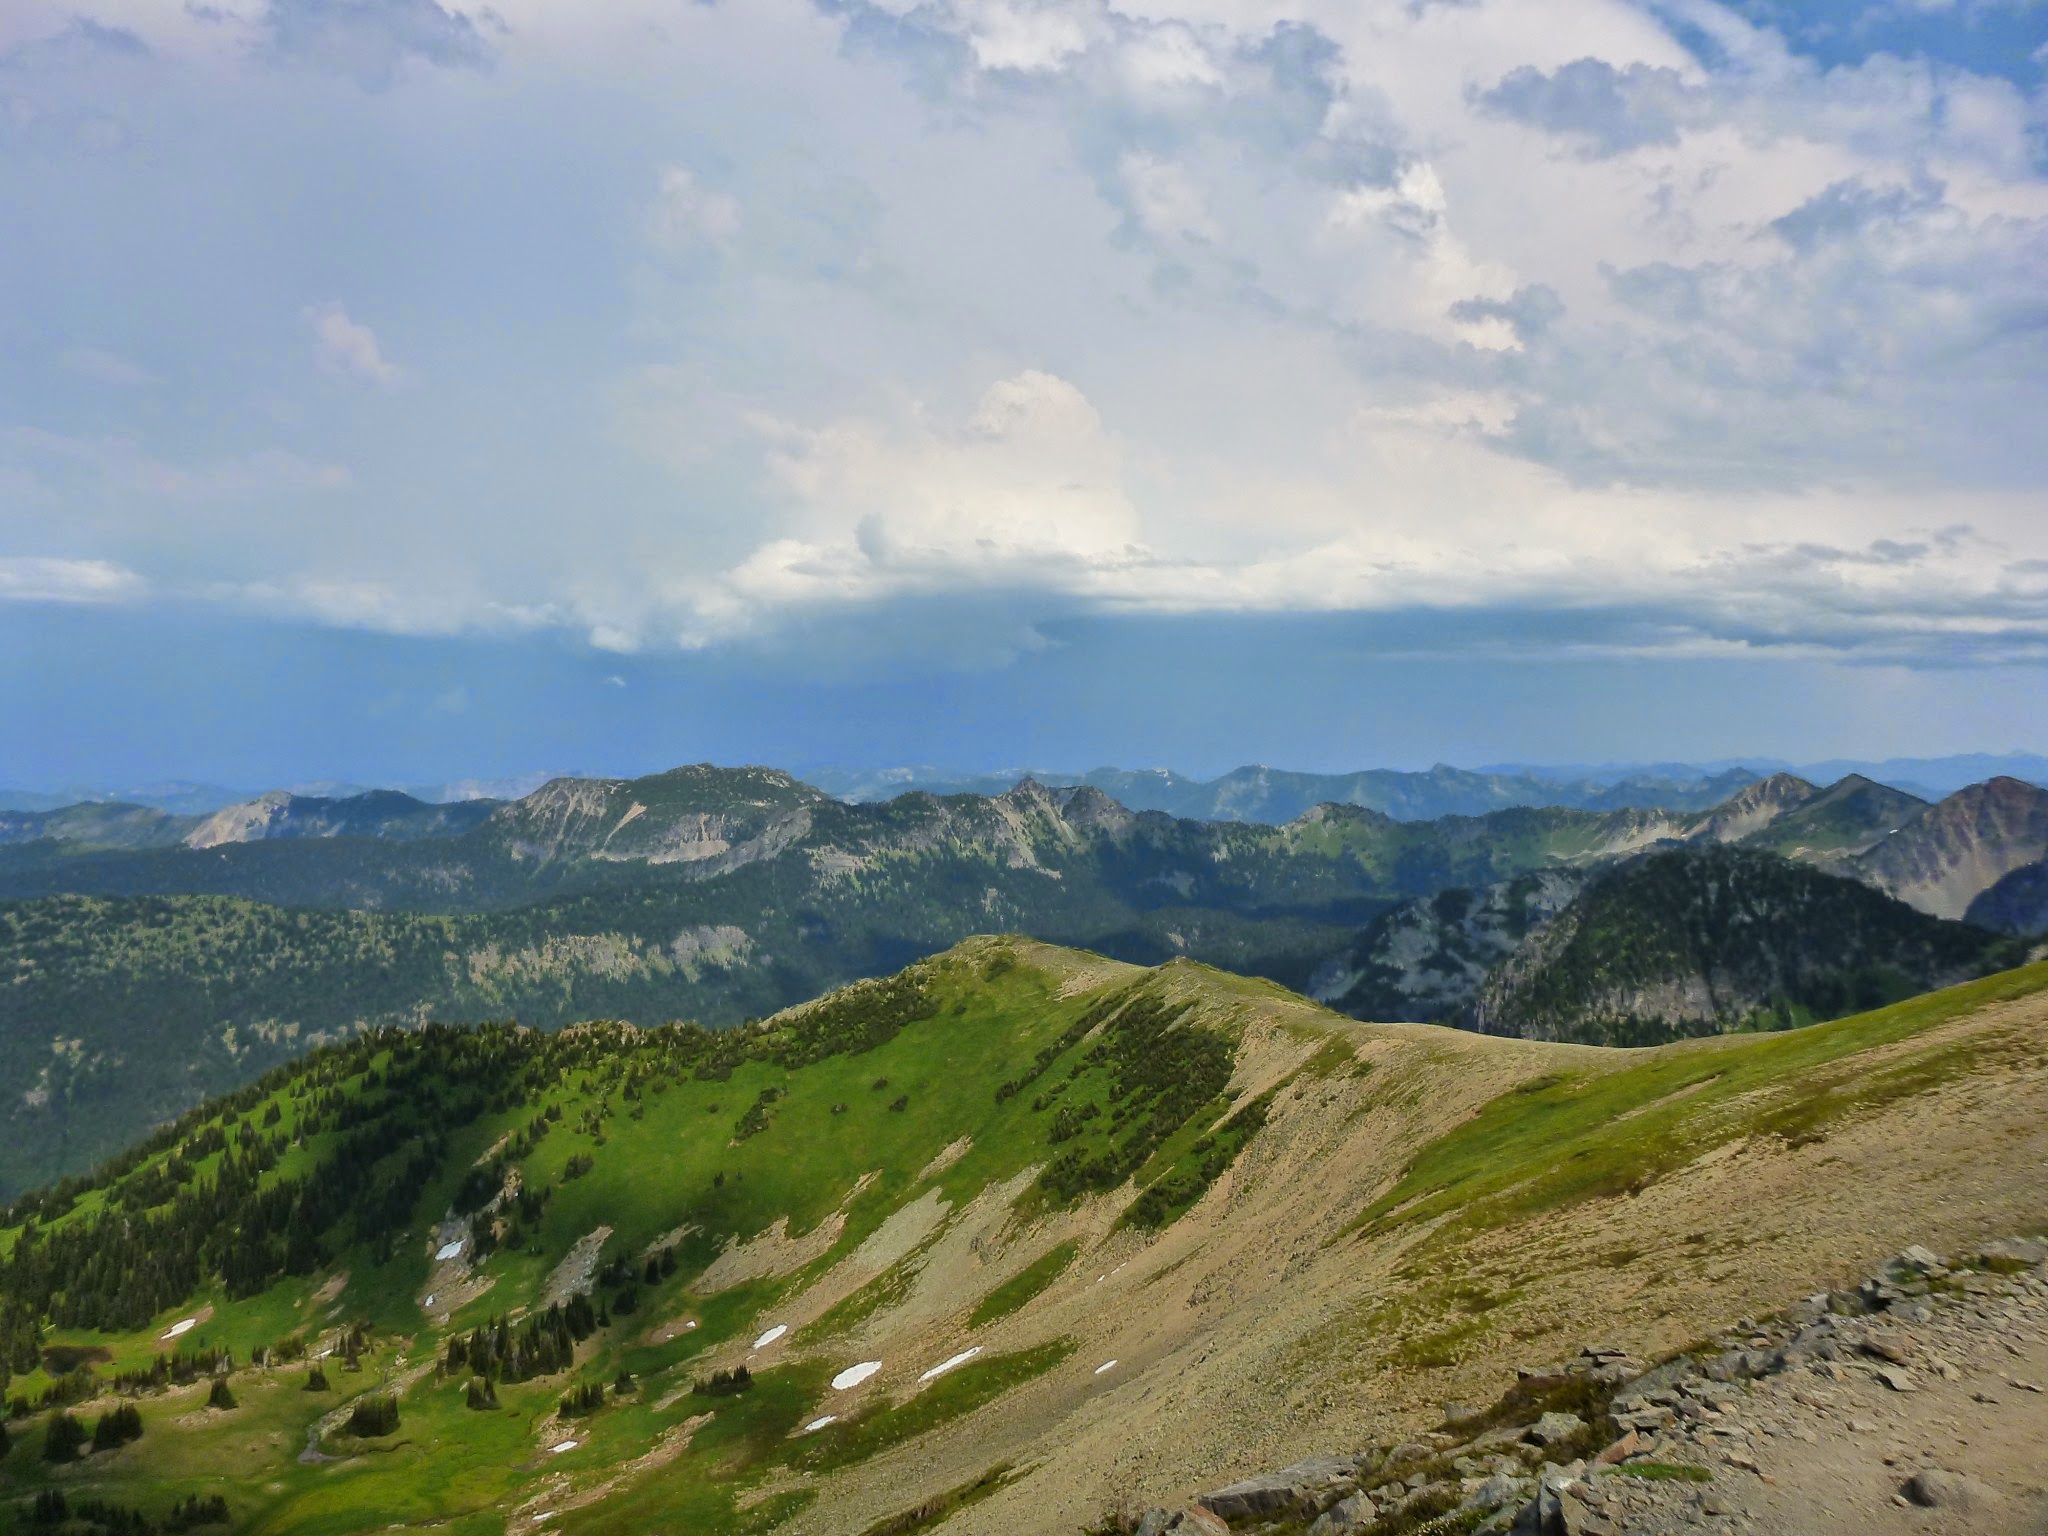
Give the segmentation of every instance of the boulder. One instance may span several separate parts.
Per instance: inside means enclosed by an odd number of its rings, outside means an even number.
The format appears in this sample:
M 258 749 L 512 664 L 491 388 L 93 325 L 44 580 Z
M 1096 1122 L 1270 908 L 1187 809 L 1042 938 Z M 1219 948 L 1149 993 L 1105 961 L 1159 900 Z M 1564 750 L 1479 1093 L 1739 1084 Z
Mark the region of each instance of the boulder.
M 1460 1507 L 1461 1511 L 1480 1510 L 1490 1512 L 1523 1498 L 1526 1487 L 1525 1480 L 1502 1474 L 1496 1474 L 1487 1478 L 1470 1492 Z
M 1317 1518 L 1309 1528 L 1309 1536 L 1345 1536 L 1373 1522 L 1377 1517 L 1377 1507 L 1369 1494 L 1359 1492 L 1347 1496 Z
M 1334 1497 L 1350 1493 L 1355 1486 L 1355 1461 L 1342 1457 L 1319 1457 L 1237 1482 L 1198 1498 L 1200 1507 L 1227 1522 L 1243 1522 L 1254 1518 L 1305 1513 Z
M 1573 1414 L 1557 1412 L 1545 1412 L 1538 1421 L 1524 1432 L 1524 1439 L 1539 1446 L 1548 1447 L 1574 1436 L 1586 1428 L 1586 1421 Z
M 1914 1245 L 1905 1249 L 1893 1259 L 1887 1267 L 1891 1271 L 1926 1276 L 1947 1271 L 1939 1256 L 1922 1246 Z
M 1134 1529 L 1133 1536 L 1227 1536 L 1229 1526 L 1208 1511 L 1196 1506 L 1173 1511 L 1155 1507 L 1146 1511 Z
M 1930 1468 L 1917 1473 L 1905 1483 L 1904 1492 L 1913 1503 L 1924 1508 L 1948 1510 L 1960 1514 L 1983 1513 L 2002 1503 L 2003 1495 L 1989 1485 L 1973 1477 L 1936 1468 Z
M 2011 1238 L 1984 1244 L 1971 1256 L 1975 1263 L 1983 1267 L 2037 1266 L 2048 1262 L 2048 1239 Z

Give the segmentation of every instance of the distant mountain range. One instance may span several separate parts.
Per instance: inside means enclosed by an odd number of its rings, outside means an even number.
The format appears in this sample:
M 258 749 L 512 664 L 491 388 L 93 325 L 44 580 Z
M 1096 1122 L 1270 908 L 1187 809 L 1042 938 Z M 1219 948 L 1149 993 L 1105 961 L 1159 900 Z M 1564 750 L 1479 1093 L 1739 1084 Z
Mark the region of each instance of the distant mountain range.
M 1285 823 L 1321 803 L 1353 804 L 1405 820 L 1478 814 L 1515 806 L 1689 810 L 1709 808 L 1763 774 L 1786 773 L 1829 785 L 1849 776 L 1872 779 L 1923 800 L 1938 799 L 1968 785 L 2004 775 L 2048 787 L 2048 756 L 2016 753 L 1866 761 L 1845 759 L 1802 765 L 1770 759 L 1626 765 L 1494 765 L 1467 770 L 1443 765 L 1420 771 L 1378 769 L 1319 774 L 1249 764 L 1207 781 L 1168 769 L 1096 768 L 1085 772 L 1031 768 L 963 772 L 926 766 L 856 770 L 823 763 L 798 770 L 796 777 L 837 799 L 867 804 L 910 793 L 997 795 L 1027 777 L 1043 783 L 1097 787 L 1131 810 L 1155 810 L 1190 819 Z M 86 802 L 138 805 L 182 815 L 205 815 L 260 798 L 256 792 L 184 780 L 124 787 L 76 785 L 52 791 L 0 787 L 0 812 L 55 810 Z M 384 787 L 432 804 L 519 799 L 562 774 L 527 774 L 394 786 L 316 780 L 282 787 L 298 798 L 347 799 Z
M 594 1017 L 731 1024 L 934 953 L 972 933 L 1017 932 L 1151 965 L 1182 955 L 1313 991 L 1354 1014 L 1466 1021 L 1487 978 L 1591 895 L 1601 872 L 1658 850 L 1735 846 L 1797 874 L 1742 886 L 1772 893 L 1756 933 L 1787 952 L 1784 966 L 1700 1013 L 1644 1013 L 1643 1032 L 1688 1032 L 1827 1011 L 1830 999 L 1927 985 L 2005 954 L 1964 916 L 2022 934 L 2041 905 L 2025 874 L 2048 859 L 2048 792 L 2008 778 L 1974 786 L 1933 805 L 1865 778 L 1822 787 L 1786 774 L 1753 781 L 1706 809 L 1520 807 L 1412 821 L 1351 804 L 1320 804 L 1281 826 L 1133 811 L 1096 787 L 1022 783 L 995 796 L 907 793 L 882 803 L 849 804 L 776 769 L 697 766 L 637 779 L 556 779 L 520 799 L 436 805 L 387 790 L 346 797 L 269 795 L 203 816 L 99 804 L 0 817 L 0 1191 L 86 1164 L 142 1127 L 303 1048 L 382 1024 L 514 1018 L 547 1027 Z M 1727 971 L 1724 960 L 1675 951 L 1664 973 L 1631 980 L 1644 993 Z M 1578 906 L 1577 931 L 1632 944 L 1631 930 Z M 1871 981 L 1886 944 L 1920 956 Z M 1866 915 L 1808 922 L 1820 909 Z M 1519 1028 L 1503 1004 L 1492 1027 Z M 1586 993 L 1588 1018 L 1610 1004 Z

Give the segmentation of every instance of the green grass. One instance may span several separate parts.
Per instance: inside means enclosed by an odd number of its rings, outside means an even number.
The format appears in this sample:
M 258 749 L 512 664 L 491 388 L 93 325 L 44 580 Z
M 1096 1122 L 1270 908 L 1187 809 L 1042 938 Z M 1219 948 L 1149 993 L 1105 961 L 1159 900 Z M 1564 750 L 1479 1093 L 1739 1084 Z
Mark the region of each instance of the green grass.
M 1013 1470 L 1010 1463 L 999 1463 L 973 1479 L 911 1508 L 873 1523 L 862 1532 L 860 1536 L 906 1536 L 939 1524 L 961 1510 L 983 1501 L 997 1492 L 1011 1480 Z
M 482 1531 L 561 1474 L 583 1482 L 627 1467 L 693 1414 L 712 1415 L 661 1472 L 629 1473 L 597 1506 L 561 1512 L 549 1529 L 750 1536 L 791 1518 L 816 1494 L 763 1480 L 852 1464 L 973 1413 L 1068 1358 L 1069 1341 L 978 1360 L 816 1437 L 793 1434 L 830 1399 L 824 1382 L 846 1360 L 804 1356 L 804 1347 L 877 1316 L 915 1283 L 917 1250 L 788 1343 L 794 1359 L 757 1372 L 754 1389 L 731 1399 L 657 1402 L 711 1369 L 706 1354 L 776 1322 L 781 1308 L 912 1200 L 934 1189 L 954 1210 L 1049 1157 L 1056 1106 L 1105 1105 L 1062 1149 L 1107 1144 L 1114 1062 L 1072 1031 L 1086 1012 L 1129 987 L 1131 972 L 1071 997 L 1023 944 L 983 944 L 922 967 L 920 1015 L 851 1048 L 790 1060 L 777 1034 L 762 1034 L 713 1069 L 676 1068 L 661 1034 L 595 1024 L 575 1035 L 530 1037 L 469 1118 L 418 1122 L 446 1147 L 421 1180 L 403 1231 L 384 1236 L 337 1230 L 327 1262 L 239 1299 L 215 1283 L 128 1332 L 64 1329 L 43 1342 L 107 1349 L 106 1371 L 147 1366 L 168 1324 L 208 1303 L 215 1314 L 182 1342 L 228 1346 L 240 1366 L 257 1346 L 359 1320 L 373 1332 L 360 1374 L 326 1361 L 331 1393 L 304 1393 L 305 1364 L 234 1373 L 238 1409 L 177 1422 L 203 1400 L 203 1387 L 142 1397 L 143 1441 L 59 1474 L 66 1486 L 162 1515 L 182 1495 L 225 1491 L 239 1533 L 341 1533 L 400 1524 Z M 648 1245 L 683 1227 L 672 1277 L 638 1285 L 638 1306 L 587 1341 L 572 1372 L 498 1387 L 498 1411 L 465 1407 L 466 1378 L 430 1374 L 402 1392 L 400 1431 L 371 1443 L 330 1432 L 321 1447 L 339 1461 L 297 1461 L 318 1418 L 439 1354 L 443 1340 L 417 1304 L 431 1284 L 430 1229 L 480 1157 L 551 1104 L 560 1117 L 517 1161 L 529 1189 L 551 1191 L 521 1250 L 500 1249 L 480 1267 L 492 1286 L 451 1321 L 462 1332 L 536 1304 L 554 1264 L 587 1232 L 610 1226 L 599 1260 L 638 1259 Z M 121 1165 L 118 1179 L 153 1179 L 181 1140 L 278 1109 L 277 1135 L 289 1137 L 322 1094 L 329 1122 L 260 1175 L 261 1188 L 318 1175 L 347 1134 L 332 1118 L 407 1103 L 406 1054 L 361 1041 L 284 1070 L 228 1110 L 219 1101 L 187 1118 L 170 1141 Z M 827 1251 L 798 1270 L 699 1294 L 694 1278 L 730 1241 L 751 1239 L 782 1219 L 795 1237 L 838 1215 L 845 1225 Z M 571 1385 L 609 1381 L 626 1370 L 639 1388 L 573 1423 L 578 1448 L 557 1462 L 539 1431 Z M 1070 1242 L 1010 1280 L 982 1321 L 1020 1309 L 1074 1259 Z M 29 1495 L 53 1475 L 39 1463 L 40 1423 L 17 1423 L 7 1482 Z M 44 1211 L 43 1234 L 83 1229 L 107 1203 L 108 1188 L 88 1187 Z M 995 1089 L 1050 1049 L 1040 1087 L 1062 1089 L 1054 1105 L 1033 1109 L 1036 1091 L 999 1100 Z M 1210 997 L 1192 1028 L 1233 1039 L 1235 992 Z M 739 1119 L 769 1092 L 772 1111 L 755 1133 L 735 1141 Z M 968 1151 L 936 1176 L 923 1172 L 944 1148 L 971 1135 Z M 656 1345 L 647 1338 L 655 1325 L 689 1316 L 699 1326 Z M 336 1301 L 313 1303 L 319 1285 L 340 1270 L 349 1278 Z M 9 1383 L 17 1393 L 46 1385 L 40 1369 Z M 1165 1147 L 1201 1131 L 1167 1122 Z M 17 1228 L 0 1231 L 0 1253 L 19 1241 Z
M 969 1318 L 970 1327 L 978 1328 L 1016 1312 L 1052 1284 L 1070 1265 L 1078 1253 L 1078 1244 L 1071 1239 L 1057 1244 L 1014 1275 L 993 1289 L 977 1303 Z
M 1965 1069 L 1970 1046 L 1930 1051 L 1860 1074 L 1847 1059 L 1872 1048 L 1903 1041 L 1990 1003 L 2029 996 L 2048 988 L 2048 962 L 2007 972 L 1864 1014 L 1781 1034 L 1733 1037 L 1672 1049 L 1618 1070 L 1588 1070 L 1534 1079 L 1492 1101 L 1468 1122 L 1425 1147 L 1392 1188 L 1358 1215 L 1352 1230 L 1373 1233 L 1439 1220 L 1431 1246 L 1595 1198 L 1629 1194 L 1723 1142 L 1755 1133 L 1810 1140 L 1849 1116 L 1931 1087 Z
M 1693 1464 L 1640 1461 L 1616 1467 L 1613 1474 L 1647 1481 L 1711 1482 L 1713 1475 L 1709 1469 Z
M 820 1472 L 862 1461 L 984 1406 L 1016 1387 L 1058 1366 L 1073 1354 L 1077 1341 L 1063 1338 L 1033 1348 L 979 1359 L 942 1376 L 904 1401 L 868 1409 L 856 1417 L 815 1432 L 787 1457 L 790 1465 L 803 1472 Z

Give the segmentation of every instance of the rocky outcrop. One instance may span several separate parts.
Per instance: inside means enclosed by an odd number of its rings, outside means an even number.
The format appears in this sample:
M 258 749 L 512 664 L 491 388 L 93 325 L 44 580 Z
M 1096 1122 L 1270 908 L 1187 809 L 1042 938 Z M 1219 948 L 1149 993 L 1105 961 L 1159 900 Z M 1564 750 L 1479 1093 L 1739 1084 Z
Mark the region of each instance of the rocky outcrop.
M 1464 1018 L 1488 972 L 1512 955 L 1531 933 L 1555 919 L 1583 889 L 1589 876 L 1582 870 L 1556 869 L 1532 872 L 1477 890 L 1458 889 L 1400 903 L 1366 927 L 1350 954 L 1324 968 L 1310 983 L 1311 996 L 1355 1017 L 1378 1021 L 1439 1022 Z
M 1102 1532 L 1229 1531 L 1318 1536 L 1441 1530 L 1539 1536 L 1672 1536 L 1743 1531 L 1802 1536 L 1819 1501 L 1844 1498 L 1840 1484 L 1804 1488 L 1792 1479 L 1837 1462 L 1829 1443 L 1864 1453 L 1876 1466 L 1882 1507 L 1938 1510 L 1960 1530 L 2030 1530 L 2048 1508 L 2029 1453 L 2014 1470 L 2018 1488 L 2000 1487 L 1991 1475 L 1950 1465 L 1931 1447 L 1910 1456 L 1877 1453 L 1870 1440 L 1891 1417 L 1884 1405 L 1913 1401 L 1925 1383 L 1984 1383 L 1969 1400 L 1988 1411 L 2008 1398 L 2039 1399 L 2042 1384 L 2012 1374 L 2023 1344 L 2048 1345 L 2048 1239 L 2016 1238 L 1982 1244 L 1948 1259 L 1911 1247 L 1854 1288 L 1821 1292 L 1773 1317 L 1742 1323 L 1648 1368 L 1612 1347 L 1590 1347 L 1570 1361 L 1526 1367 L 1515 1386 L 1490 1409 L 1447 1411 L 1445 1426 L 1410 1442 L 1315 1458 L 1218 1488 L 1178 1514 L 1162 1508 L 1096 1528 Z
M 2048 790 L 2003 776 L 1970 787 L 1944 799 L 1855 861 L 1852 870 L 1860 877 L 1927 913 L 1961 919 L 1979 895 L 2022 866 L 2048 859 Z

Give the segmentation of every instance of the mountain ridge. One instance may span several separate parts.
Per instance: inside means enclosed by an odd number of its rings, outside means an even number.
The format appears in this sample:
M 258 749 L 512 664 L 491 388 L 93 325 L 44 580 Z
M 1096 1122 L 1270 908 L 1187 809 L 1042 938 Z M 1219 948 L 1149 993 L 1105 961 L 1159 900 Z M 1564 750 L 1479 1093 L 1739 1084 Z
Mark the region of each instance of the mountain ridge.
M 1830 1025 L 1623 1052 L 1346 1020 L 1280 990 L 1180 960 L 1152 970 L 995 935 L 738 1030 L 396 1031 L 321 1049 L 199 1109 L 86 1178 L 0 1212 L 0 1327 L 23 1414 L 7 1464 L 15 1510 L 46 1489 L 162 1518 L 188 1496 L 222 1497 L 230 1530 L 501 1524 L 512 1532 L 687 1528 L 701 1536 L 836 1536 L 937 1507 L 963 1535 L 1075 1527 L 1309 1454 L 1415 1439 L 1450 1401 L 1490 1401 L 1597 1318 L 1604 1342 L 1647 1361 L 1870 1267 L 1911 1239 L 1952 1247 L 2032 1221 L 2048 1138 L 2048 967 L 2036 966 Z M 61 1464 L 36 1454 L 60 1412 L 84 1421 L 129 1406 L 142 1436 Z M 1773 1238 L 1755 1242 L 1755 1189 L 1772 1191 Z

